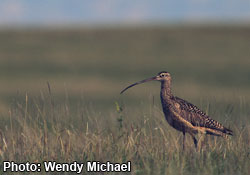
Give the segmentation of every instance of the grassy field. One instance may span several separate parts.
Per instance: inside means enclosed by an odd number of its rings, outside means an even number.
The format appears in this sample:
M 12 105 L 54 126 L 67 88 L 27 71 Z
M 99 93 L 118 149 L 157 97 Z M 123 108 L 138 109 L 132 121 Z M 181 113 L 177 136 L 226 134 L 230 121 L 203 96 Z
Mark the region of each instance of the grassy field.
M 250 61 L 249 57 L 250 53 L 250 27 L 219 26 L 187 27 L 165 27 L 97 29 L 40 29 L 0 30 L 0 161 L 9 160 L 20 162 L 42 162 L 48 160 L 54 160 L 60 162 L 83 162 L 96 160 L 102 162 L 132 162 L 132 172 L 123 174 L 222 174 L 248 174 L 250 170 L 250 124 L 249 120 L 250 112 Z M 136 81 L 153 76 L 163 70 L 169 71 L 172 76 L 174 94 L 193 103 L 209 114 L 213 118 L 234 130 L 234 136 L 226 139 L 208 136 L 205 142 L 205 146 L 199 151 L 194 150 L 191 137 L 187 137 L 187 150 L 182 152 L 182 134 L 171 128 L 165 120 L 161 110 L 159 95 L 160 84 L 153 82 L 138 86 L 131 89 L 121 96 L 119 92 L 128 85 Z

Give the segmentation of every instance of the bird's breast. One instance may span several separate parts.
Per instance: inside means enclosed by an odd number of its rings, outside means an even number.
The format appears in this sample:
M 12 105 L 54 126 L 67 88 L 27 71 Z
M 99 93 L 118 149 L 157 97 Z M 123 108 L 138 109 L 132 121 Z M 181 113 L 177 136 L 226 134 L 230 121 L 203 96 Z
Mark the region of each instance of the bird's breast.
M 186 127 L 184 126 L 179 122 L 178 117 L 174 116 L 177 114 L 180 114 L 181 110 L 180 108 L 180 104 L 178 103 L 167 103 L 165 100 L 163 103 L 162 101 L 162 106 L 165 117 L 165 118 L 169 124 L 169 125 L 178 130 L 181 131 Z
M 171 104 L 166 102 L 167 101 L 163 101 L 162 99 L 162 106 L 163 112 L 165 116 L 165 118 L 170 125 L 172 126 L 173 124 L 173 115 L 171 111 Z

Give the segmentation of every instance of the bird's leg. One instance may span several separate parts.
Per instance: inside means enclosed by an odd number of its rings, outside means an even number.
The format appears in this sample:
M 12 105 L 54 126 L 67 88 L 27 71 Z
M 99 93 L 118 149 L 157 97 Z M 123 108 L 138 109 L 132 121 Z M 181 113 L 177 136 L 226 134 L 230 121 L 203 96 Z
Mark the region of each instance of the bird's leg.
M 185 131 L 183 131 L 183 152 L 185 149 Z
M 192 136 L 196 150 L 197 148 L 197 143 L 198 143 L 196 138 L 194 137 L 196 136 Z
M 195 134 L 191 132 L 192 133 L 189 133 L 193 139 L 194 145 L 197 151 L 198 142 L 196 138 L 195 139 Z

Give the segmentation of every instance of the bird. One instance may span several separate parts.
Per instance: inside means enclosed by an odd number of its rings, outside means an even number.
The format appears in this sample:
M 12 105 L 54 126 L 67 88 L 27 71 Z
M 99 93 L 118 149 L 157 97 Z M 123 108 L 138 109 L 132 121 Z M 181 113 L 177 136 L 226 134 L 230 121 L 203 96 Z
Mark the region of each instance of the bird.
M 128 89 L 136 85 L 144 83 L 151 81 L 160 81 L 161 83 L 160 100 L 161 98 L 162 109 L 168 124 L 178 131 L 182 132 L 183 136 L 183 150 L 185 150 L 185 137 L 186 133 L 190 134 L 193 139 L 194 145 L 197 150 L 197 143 L 196 134 L 200 133 L 205 135 L 207 134 L 217 136 L 221 136 L 225 138 L 229 135 L 233 135 L 233 131 L 225 127 L 220 123 L 209 116 L 204 112 L 198 108 L 198 107 L 187 101 L 173 95 L 171 91 L 171 76 L 169 72 L 165 71 L 160 71 L 156 76 L 142 80 L 130 85 L 121 91 L 120 94 L 124 93 Z

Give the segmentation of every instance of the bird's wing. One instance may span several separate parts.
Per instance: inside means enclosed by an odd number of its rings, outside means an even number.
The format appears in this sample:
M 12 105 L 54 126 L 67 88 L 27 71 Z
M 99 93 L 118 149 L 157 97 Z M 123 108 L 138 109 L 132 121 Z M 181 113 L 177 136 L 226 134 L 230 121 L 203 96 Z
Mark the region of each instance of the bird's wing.
M 189 121 L 192 125 L 202 127 L 214 129 L 230 135 L 232 135 L 232 131 L 231 130 L 224 127 L 223 125 L 216 121 L 211 118 L 202 111 L 196 106 L 178 97 L 174 97 L 176 102 L 178 102 L 181 110 L 184 115 L 183 115 L 187 121 Z M 185 114 L 190 113 L 187 115 Z

